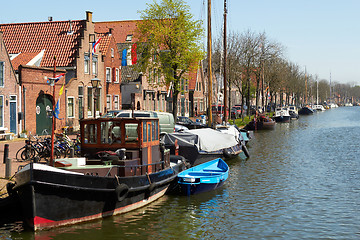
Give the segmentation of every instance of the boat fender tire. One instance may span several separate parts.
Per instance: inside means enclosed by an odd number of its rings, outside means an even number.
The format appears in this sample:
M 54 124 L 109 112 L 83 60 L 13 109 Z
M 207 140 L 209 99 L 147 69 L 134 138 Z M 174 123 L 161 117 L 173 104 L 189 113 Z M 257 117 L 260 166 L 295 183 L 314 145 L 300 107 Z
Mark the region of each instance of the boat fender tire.
M 250 156 L 249 152 L 247 148 L 243 143 L 242 145 L 242 149 L 246 157 L 249 158 Z
M 118 201 L 120 202 L 122 201 L 127 197 L 129 190 L 128 186 L 125 184 L 121 184 L 117 186 L 115 190 L 115 193 Z
M 153 193 L 154 188 L 155 190 L 156 184 L 155 183 L 151 183 L 149 186 L 148 191 L 150 195 L 151 193 L 152 191 Z
M 223 151 L 223 156 L 224 154 L 225 158 L 231 158 L 232 156 L 229 150 L 225 149 Z
M 15 184 L 10 182 L 6 184 L 6 188 L 9 196 L 13 195 L 15 192 L 13 188 L 14 188 Z

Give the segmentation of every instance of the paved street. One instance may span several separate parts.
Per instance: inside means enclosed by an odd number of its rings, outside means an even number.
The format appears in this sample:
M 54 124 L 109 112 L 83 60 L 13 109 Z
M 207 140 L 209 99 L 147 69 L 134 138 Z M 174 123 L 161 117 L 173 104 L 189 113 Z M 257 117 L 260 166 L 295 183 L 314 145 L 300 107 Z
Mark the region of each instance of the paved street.
M 3 188 L 6 184 L 8 181 L 5 177 L 5 164 L 3 163 L 4 155 L 4 146 L 5 144 L 9 144 L 9 157 L 12 161 L 11 176 L 16 172 L 19 166 L 25 164 L 16 160 L 16 153 L 19 148 L 23 147 L 25 143 L 25 139 L 14 139 L 16 140 L 8 141 L 0 141 L 0 193 L 4 193 L 5 188 L 4 190 Z

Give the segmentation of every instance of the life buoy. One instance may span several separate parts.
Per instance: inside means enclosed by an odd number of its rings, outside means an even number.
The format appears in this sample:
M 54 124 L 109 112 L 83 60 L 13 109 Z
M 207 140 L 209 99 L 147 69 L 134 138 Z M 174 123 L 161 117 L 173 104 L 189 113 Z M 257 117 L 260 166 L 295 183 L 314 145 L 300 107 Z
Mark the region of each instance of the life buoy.
M 155 183 L 151 183 L 149 186 L 148 190 L 149 192 L 150 195 L 151 193 L 154 189 L 155 189 L 156 185 Z
M 115 193 L 118 201 L 120 202 L 122 201 L 127 197 L 129 190 L 128 186 L 125 184 L 121 184 L 117 186 L 115 190 Z
M 223 153 L 224 157 L 227 158 L 231 158 L 232 156 L 231 152 L 229 151 L 231 150 L 225 149 L 224 148 Z

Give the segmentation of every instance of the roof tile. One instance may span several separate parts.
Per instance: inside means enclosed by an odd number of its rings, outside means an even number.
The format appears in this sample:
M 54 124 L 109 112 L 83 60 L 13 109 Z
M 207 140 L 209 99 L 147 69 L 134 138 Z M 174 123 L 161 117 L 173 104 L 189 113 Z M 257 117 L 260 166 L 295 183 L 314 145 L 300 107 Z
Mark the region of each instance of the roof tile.
M 53 66 L 53 59 L 56 55 L 58 66 L 71 66 L 75 58 L 74 54 L 80 40 L 81 32 L 84 28 L 85 24 L 85 20 L 76 20 L 71 21 L 73 34 L 68 34 L 70 27 L 70 21 L 35 22 L 31 23 L 0 24 L 0 29 L 3 33 L 4 41 L 9 53 L 15 54 L 18 53 L 38 53 L 45 48 L 45 53 L 40 66 L 43 67 L 49 67 Z

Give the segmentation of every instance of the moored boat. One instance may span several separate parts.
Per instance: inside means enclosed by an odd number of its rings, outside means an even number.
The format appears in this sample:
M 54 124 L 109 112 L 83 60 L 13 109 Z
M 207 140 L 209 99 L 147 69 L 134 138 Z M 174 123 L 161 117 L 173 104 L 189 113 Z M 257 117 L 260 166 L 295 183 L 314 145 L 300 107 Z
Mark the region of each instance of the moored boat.
M 274 117 L 273 117 L 276 122 L 289 122 L 290 120 L 290 116 L 289 109 L 286 107 L 280 107 L 275 109 L 275 113 Z
M 243 147 L 242 143 L 231 134 L 222 133 L 219 131 L 209 128 L 204 128 L 200 129 L 196 129 L 183 132 L 178 132 L 165 134 L 162 138 L 161 142 L 166 148 L 170 149 L 172 154 L 177 154 L 184 157 L 190 164 L 192 166 L 198 165 L 205 162 L 218 158 L 222 158 L 226 159 L 234 157 L 238 155 L 243 151 Z
M 274 129 L 276 122 L 272 119 L 262 114 L 250 121 L 244 128 L 244 129 L 249 130 L 269 130 Z
M 295 106 L 289 106 L 289 110 L 290 118 L 291 120 L 295 120 L 299 118 L 298 111 L 297 107 Z
M 81 135 L 81 149 L 83 158 L 62 159 L 55 162 L 55 167 L 30 162 L 15 175 L 16 183 L 12 190 L 11 194 L 16 194 L 19 198 L 25 223 L 34 230 L 55 227 L 109 216 L 127 212 L 150 203 L 163 196 L 179 172 L 185 169 L 184 162 L 178 161 L 171 163 L 170 151 L 159 146 L 159 130 L 158 119 L 150 118 L 100 118 L 98 119 L 85 119 L 80 121 Z
M 197 194 L 203 192 L 213 190 L 223 185 L 224 181 L 228 178 L 229 168 L 227 164 L 220 158 L 196 166 L 188 169 L 178 174 L 178 179 L 179 189 L 182 194 L 189 195 Z
M 314 113 L 314 110 L 308 106 L 305 106 L 301 108 L 298 113 L 300 114 L 298 115 L 310 115 Z

